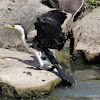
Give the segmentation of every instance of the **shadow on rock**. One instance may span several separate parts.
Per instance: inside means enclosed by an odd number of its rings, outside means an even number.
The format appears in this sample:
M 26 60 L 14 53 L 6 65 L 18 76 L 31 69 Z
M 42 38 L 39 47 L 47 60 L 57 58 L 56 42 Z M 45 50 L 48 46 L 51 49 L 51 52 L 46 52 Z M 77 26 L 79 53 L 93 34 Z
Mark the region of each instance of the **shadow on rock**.
M 38 59 L 34 56 L 30 56 L 34 59 L 32 60 L 24 60 L 14 57 L 7 57 L 5 58 L 15 59 L 19 61 L 28 65 L 30 66 L 28 67 L 25 68 L 36 70 L 46 70 L 50 69 L 51 65 L 50 67 L 50 64 L 44 64 L 44 65 L 41 69 L 40 66 Z M 56 70 L 54 71 L 50 71 L 52 72 L 58 76 L 59 76 L 58 72 Z

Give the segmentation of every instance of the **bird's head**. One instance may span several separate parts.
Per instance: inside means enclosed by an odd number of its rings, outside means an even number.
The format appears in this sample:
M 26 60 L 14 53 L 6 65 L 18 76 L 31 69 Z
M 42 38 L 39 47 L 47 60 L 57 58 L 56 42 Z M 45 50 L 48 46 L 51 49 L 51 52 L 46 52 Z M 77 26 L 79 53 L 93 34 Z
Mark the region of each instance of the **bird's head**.
M 23 35 L 25 35 L 25 38 L 27 38 L 27 34 L 25 33 L 28 33 L 23 31 L 25 31 L 23 27 L 21 26 L 23 25 L 17 24 L 15 25 L 5 25 L 5 27 L 6 27 L 17 30 Z
M 6 25 L 4 26 L 12 29 L 15 29 L 19 31 L 22 31 L 23 29 L 23 27 L 22 26 L 18 24 L 19 25 L 15 24 L 17 25 Z

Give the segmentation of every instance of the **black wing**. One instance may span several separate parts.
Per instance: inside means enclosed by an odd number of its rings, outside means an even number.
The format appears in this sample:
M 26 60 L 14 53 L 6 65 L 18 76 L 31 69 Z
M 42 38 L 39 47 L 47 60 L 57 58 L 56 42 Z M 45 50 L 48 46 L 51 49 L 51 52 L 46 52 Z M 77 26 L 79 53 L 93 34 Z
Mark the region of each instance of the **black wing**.
M 48 48 L 61 50 L 63 47 L 66 40 L 64 32 L 63 34 L 62 31 L 60 23 L 54 19 L 53 18 L 53 15 L 54 17 L 55 15 L 55 11 L 54 11 L 54 15 L 53 14 L 53 13 L 49 12 L 51 15 L 50 15 L 47 13 L 42 15 L 37 18 L 37 22 L 35 24 L 35 28 L 36 28 L 38 33 L 37 34 L 38 41 L 40 37 L 41 41 L 45 48 Z M 51 18 L 50 16 L 51 16 L 52 16 Z M 57 11 L 58 13 L 58 10 Z

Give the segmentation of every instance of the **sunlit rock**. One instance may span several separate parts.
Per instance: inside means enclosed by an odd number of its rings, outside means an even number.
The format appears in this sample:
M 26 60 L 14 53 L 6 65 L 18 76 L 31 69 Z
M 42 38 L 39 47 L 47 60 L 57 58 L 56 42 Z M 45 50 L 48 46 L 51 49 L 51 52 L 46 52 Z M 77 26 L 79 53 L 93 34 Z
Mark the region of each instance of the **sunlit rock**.
M 10 51 L 6 49 L 0 49 L 0 94 L 3 96 L 8 97 L 8 96 L 16 98 L 19 97 L 35 97 L 42 96 L 47 94 L 58 84 L 60 84 L 61 80 L 55 73 L 44 70 L 38 70 L 30 69 L 31 67 L 38 66 L 40 66 L 36 64 L 38 63 L 36 59 L 35 59 L 33 55 L 26 53 L 19 52 L 15 51 Z
M 99 11 L 100 13 L 100 8 L 95 9 L 92 13 L 91 13 L 87 15 L 81 20 L 76 24 L 75 23 L 75 28 L 74 26 L 73 31 L 75 39 L 75 49 L 76 51 L 80 51 L 84 59 L 85 57 L 89 62 L 93 61 L 91 62 L 100 62 L 100 30 L 99 32 L 100 28 L 100 15 Z

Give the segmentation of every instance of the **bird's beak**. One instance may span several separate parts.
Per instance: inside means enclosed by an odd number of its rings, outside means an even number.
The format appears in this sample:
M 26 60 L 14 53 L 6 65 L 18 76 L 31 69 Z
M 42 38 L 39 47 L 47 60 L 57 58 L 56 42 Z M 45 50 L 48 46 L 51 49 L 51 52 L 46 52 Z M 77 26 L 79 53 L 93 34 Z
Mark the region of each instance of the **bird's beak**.
M 16 29 L 12 26 L 14 25 L 6 25 L 4 26 L 12 29 Z

